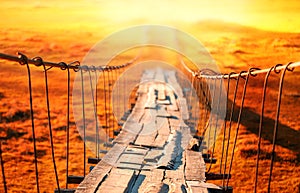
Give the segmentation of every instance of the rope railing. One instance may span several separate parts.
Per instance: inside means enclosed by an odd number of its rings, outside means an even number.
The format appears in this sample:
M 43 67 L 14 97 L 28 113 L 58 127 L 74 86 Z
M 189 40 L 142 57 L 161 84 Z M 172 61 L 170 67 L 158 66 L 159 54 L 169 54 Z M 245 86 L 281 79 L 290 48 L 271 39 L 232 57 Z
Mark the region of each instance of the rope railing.
M 31 123 L 34 154 L 35 177 L 36 191 L 40 192 L 46 187 L 41 187 L 41 181 L 40 183 L 41 173 L 39 167 L 36 131 L 37 127 L 35 123 L 35 119 L 36 117 L 33 102 L 33 94 L 32 75 L 30 66 L 31 64 L 38 67 L 43 66 L 44 75 L 45 95 L 47 114 L 49 133 L 50 146 L 52 158 L 53 169 L 55 177 L 57 192 L 61 192 L 69 189 L 69 184 L 79 184 L 83 179 L 86 174 L 87 167 L 86 169 L 87 162 L 96 163 L 101 159 L 99 154 L 100 150 L 99 131 L 99 123 L 96 123 L 95 144 L 95 153 L 96 159 L 91 158 L 87 159 L 87 150 L 86 143 L 83 143 L 83 176 L 78 176 L 70 175 L 70 142 L 71 144 L 70 135 L 70 126 L 71 118 L 70 114 L 71 98 L 71 74 L 70 70 L 74 70 L 75 73 L 79 73 L 82 79 L 81 92 L 82 92 L 83 120 L 85 120 L 84 93 L 85 87 L 90 87 L 91 90 L 95 90 L 95 96 L 92 95 L 95 120 L 97 120 L 98 112 L 98 104 L 99 97 L 103 97 L 105 106 L 104 105 L 105 119 L 105 129 L 108 135 L 114 128 L 116 123 L 110 123 L 109 119 L 113 114 L 112 107 L 107 105 L 110 101 L 112 89 L 117 77 L 130 65 L 134 63 L 137 59 L 137 57 L 130 61 L 121 65 L 113 66 L 105 65 L 107 66 L 81 66 L 80 62 L 76 61 L 68 64 L 64 62 L 57 63 L 44 61 L 41 57 L 36 57 L 29 59 L 26 55 L 19 53 L 15 56 L 0 53 L 0 59 L 8 61 L 18 62 L 22 65 L 26 65 L 27 69 L 29 96 L 30 115 Z M 67 71 L 67 96 L 66 119 L 66 169 L 65 167 L 66 175 L 66 180 L 65 189 L 62 189 L 62 186 L 59 180 L 55 151 L 53 138 L 55 138 L 53 132 L 51 112 L 50 108 L 48 72 L 51 68 L 57 68 Z M 5 172 L 5 161 L 2 156 L 2 146 L 0 146 L 0 159 L 3 183 L 3 188 L 4 192 L 8 192 L 9 190 L 7 183 Z M 100 73 L 103 80 L 103 96 L 99 96 L 97 85 L 98 76 Z M 83 81 L 85 71 L 89 76 L 89 85 L 84 85 L 85 81 Z M 92 80 L 92 73 L 96 79 L 97 80 Z M 84 132 L 83 141 L 85 141 L 86 135 Z M 109 139 L 108 138 L 106 142 L 107 144 Z M 0 142 L 2 145 L 2 138 Z
M 263 87 L 256 87 L 262 90 L 261 101 L 254 101 L 261 108 L 259 122 L 257 129 L 258 137 L 256 152 L 255 175 L 253 183 L 253 192 L 258 192 L 259 172 L 260 161 L 262 144 L 261 143 L 263 129 L 264 131 L 265 108 L 267 92 L 266 91 L 269 85 L 271 72 L 272 74 L 273 71 L 274 75 L 281 74 L 278 83 L 278 87 L 276 107 L 276 114 L 274 119 L 273 136 L 271 141 L 272 147 L 268 173 L 269 173 L 268 177 L 267 184 L 263 184 L 267 187 L 267 192 L 272 192 L 273 173 L 276 154 L 275 150 L 278 143 L 277 139 L 280 122 L 279 120 L 282 103 L 283 87 L 287 73 L 291 72 L 300 67 L 300 62 L 287 63 L 286 65 L 278 64 L 270 68 L 263 69 L 251 68 L 247 71 L 242 71 L 239 73 L 219 74 L 206 69 L 196 72 L 191 70 L 187 70 L 192 80 L 195 89 L 198 95 L 200 103 L 202 103 L 203 108 L 201 112 L 199 121 L 201 123 L 200 133 L 202 136 L 206 133 L 210 134 L 212 133 L 206 130 L 213 130 L 214 136 L 216 138 L 216 130 L 218 126 L 222 131 L 221 136 L 222 140 L 220 150 L 217 156 L 215 155 L 215 146 L 218 142 L 216 141 L 211 147 L 209 142 L 206 146 L 210 159 L 216 156 L 220 159 L 217 163 L 219 169 L 217 170 L 213 165 L 212 159 L 211 159 L 207 168 L 207 175 L 213 167 L 215 172 L 216 170 L 219 177 L 212 179 L 218 179 L 222 180 L 222 187 L 225 192 L 230 192 L 229 182 L 231 177 L 232 169 L 234 166 L 234 161 L 235 153 L 237 150 L 237 142 L 240 135 L 239 131 L 242 123 L 245 118 L 245 104 L 247 93 L 249 89 L 249 80 L 251 79 L 256 80 L 258 75 L 265 75 Z M 224 85 L 226 92 L 226 104 L 227 110 L 223 124 L 218 125 L 218 120 L 221 118 L 217 113 L 213 119 L 212 105 L 214 99 L 217 105 L 213 107 L 219 109 L 220 105 L 220 96 L 216 98 L 215 92 L 219 89 L 219 93 L 223 87 L 215 87 L 217 81 L 225 81 L 228 83 Z M 209 118 L 207 118 L 207 113 L 210 113 Z M 210 135 L 207 140 L 211 139 Z M 231 91 L 231 86 L 234 89 Z M 188 66 L 182 65 L 186 68 Z M 181 63 L 185 64 L 182 60 Z M 242 88 L 239 87 L 243 84 Z

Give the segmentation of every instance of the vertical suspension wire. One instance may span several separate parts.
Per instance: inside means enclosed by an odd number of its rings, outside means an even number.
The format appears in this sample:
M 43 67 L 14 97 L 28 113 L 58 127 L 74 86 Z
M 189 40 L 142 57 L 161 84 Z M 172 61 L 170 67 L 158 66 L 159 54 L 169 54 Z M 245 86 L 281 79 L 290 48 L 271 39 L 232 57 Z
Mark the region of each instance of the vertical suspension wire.
M 112 97 L 113 83 L 114 79 L 113 81 L 114 67 L 111 67 L 110 71 L 109 75 L 110 73 L 110 85 L 109 94 L 110 114 L 111 119 L 112 117 L 111 121 L 112 120 L 111 126 L 112 128 L 111 127 L 112 135 L 111 135 L 113 138 L 114 124 L 114 118 L 112 106 Z
M 99 160 L 100 156 L 100 153 L 99 155 L 100 150 L 99 135 L 99 131 L 98 114 L 98 91 L 97 87 L 98 83 L 98 77 L 97 70 L 94 66 L 95 80 L 95 107 L 96 129 L 96 152 L 97 152 L 96 156 Z
M 106 143 L 108 143 L 108 134 L 109 136 L 108 129 L 108 122 L 107 109 L 107 105 L 106 90 L 106 80 L 105 69 L 102 71 L 103 75 L 103 81 L 104 97 L 104 102 L 105 118 L 105 129 L 106 139 Z
M 207 148 L 209 151 L 210 147 L 210 142 L 211 134 L 213 117 L 211 113 L 212 113 L 212 109 L 210 109 L 209 125 L 208 137 L 208 141 Z M 216 79 L 213 79 L 213 83 L 211 83 L 212 81 L 208 84 L 210 85 L 209 88 L 210 93 L 212 89 L 212 98 L 211 105 L 212 105 L 214 101 L 213 101 L 215 97 L 215 92 L 216 88 L 215 90 L 216 84 Z M 210 153 L 211 155 L 211 152 Z
M 124 81 L 123 79 L 124 83 L 124 88 L 123 99 L 124 109 L 124 113 L 125 115 L 127 111 L 127 107 L 126 103 L 127 103 L 125 95 L 126 93 L 127 88 L 126 87 L 127 83 L 127 79 L 125 75 L 124 77 Z M 123 71 L 124 73 L 125 69 L 124 67 Z
M 20 53 L 18 53 L 20 60 L 21 58 L 20 64 L 22 65 L 26 65 L 28 77 L 28 84 L 29 94 L 30 110 L 30 114 L 32 129 L 33 144 L 34 152 L 34 161 L 35 171 L 36 185 L 37 191 L 38 193 L 40 192 L 39 183 L 38 167 L 37 152 L 36 143 L 35 130 L 34 117 L 33 104 L 32 87 L 31 77 L 31 73 L 28 61 L 28 59 L 24 54 Z
M 196 95 L 198 98 L 199 113 L 201 113 L 201 100 L 199 92 L 199 86 L 200 82 L 199 84 L 199 79 L 197 75 L 195 75 L 195 85 Z M 197 126 L 197 134 L 199 134 L 199 127 L 201 116 L 200 119 L 198 119 L 196 123 L 198 124 L 196 124 Z M 197 115 L 197 111 L 195 108 L 195 116 Z M 201 129 L 201 126 L 200 127 Z
M 70 132 L 70 70 L 68 65 L 67 70 L 67 111 L 66 116 L 67 120 L 66 133 L 66 185 L 66 189 L 68 189 L 68 183 L 69 161 L 69 150 Z
M 92 102 L 93 106 L 95 122 L 96 122 L 95 139 L 95 155 L 98 156 L 98 152 L 97 154 L 98 148 L 98 141 L 97 137 L 98 133 L 97 116 L 96 104 L 95 100 L 96 100 L 94 96 L 94 87 L 93 85 L 91 71 L 95 71 L 96 73 L 96 70 L 94 66 L 91 68 L 87 68 L 88 73 L 89 77 L 90 86 Z
M 272 67 L 267 73 L 265 76 L 263 88 L 263 90 L 261 102 L 261 110 L 259 126 L 258 136 L 257 151 L 257 156 L 255 172 L 254 192 L 255 193 L 257 192 L 258 176 L 259 161 L 260 157 L 259 156 L 260 154 L 261 138 L 262 131 L 264 118 L 264 112 L 266 97 L 266 92 L 268 84 L 269 77 L 272 71 L 276 69 L 276 68 Z
M 216 140 L 217 130 L 219 119 L 219 114 L 218 116 L 220 105 L 221 100 L 220 99 L 222 95 L 222 78 L 218 79 L 220 80 L 219 89 L 219 93 L 217 105 L 217 112 L 215 125 L 214 134 L 214 141 L 213 139 L 214 143 L 212 149 L 212 151 L 210 163 L 208 171 L 209 172 L 212 166 L 214 156 L 215 148 Z
M 205 97 L 203 95 L 204 90 L 203 85 L 203 78 L 202 78 L 199 76 L 197 76 L 197 77 L 199 81 L 199 86 L 198 93 L 200 97 L 201 105 L 201 119 L 200 117 L 201 125 L 201 136 L 203 136 L 205 124 L 206 119 L 205 121 L 205 118 L 206 104 Z
M 84 88 L 84 84 L 83 71 L 84 69 L 82 68 L 84 67 L 80 68 L 81 76 L 81 86 L 82 102 L 82 108 L 83 124 L 83 130 L 84 128 L 83 135 L 83 148 L 84 154 L 83 159 L 84 157 L 83 162 L 84 164 L 83 173 L 84 178 L 86 174 L 86 142 L 85 144 L 86 136 L 86 128 L 85 111 L 85 100 L 84 93 L 85 95 Z
M 118 113 L 119 115 L 121 111 L 120 108 L 121 108 L 120 105 L 120 89 L 119 91 L 120 87 L 119 85 L 117 88 L 117 105 Z M 117 75 L 117 78 L 120 77 L 120 68 L 118 67 L 116 71 Z M 120 126 L 119 120 L 118 123 L 118 130 Z M 119 80 L 121 80 L 120 78 Z
M 250 75 L 252 76 L 256 76 L 252 74 L 253 69 L 254 70 L 260 70 L 257 68 L 250 68 L 247 75 L 246 79 L 244 83 L 244 86 L 241 101 L 241 105 L 240 105 L 238 117 L 236 131 L 233 145 L 232 149 L 232 153 L 231 155 L 229 167 L 227 179 L 226 188 L 227 190 L 228 186 L 230 177 L 232 166 L 234 156 L 234 152 L 236 145 L 237 140 L 240 126 L 241 118 L 243 112 L 243 108 L 246 94 L 247 87 Z
M 115 124 L 115 119 L 116 121 L 115 117 L 115 113 L 113 111 L 113 92 L 114 86 L 116 83 L 117 78 L 117 74 L 115 73 L 117 73 L 117 69 L 119 68 L 115 67 L 114 68 L 112 72 L 112 76 L 113 82 L 111 94 L 112 92 L 111 100 L 112 100 L 111 104 L 112 102 L 112 109 L 113 125 L 113 136 L 114 138 Z
M 50 141 L 51 149 L 51 153 L 54 170 L 56 182 L 58 190 L 59 193 L 60 193 L 60 186 L 59 182 L 57 169 L 56 165 L 54 148 L 53 137 L 51 119 L 50 106 L 49 95 L 48 82 L 48 78 L 47 73 L 48 69 L 46 69 L 46 67 L 42 59 L 43 58 L 37 57 L 32 60 L 34 60 L 39 61 L 41 65 L 42 65 L 44 70 L 45 88 L 46 100 L 47 110 L 48 124 Z M 67 65 L 64 63 L 62 63 L 64 69 Z
M 194 86 L 196 94 L 196 95 L 198 98 L 199 113 L 201 113 L 201 105 L 200 107 L 201 100 L 199 94 L 199 80 L 197 76 L 197 74 L 195 74 L 195 81 Z M 197 132 L 196 134 L 200 133 L 199 132 L 200 117 L 199 116 L 198 121 L 197 119 L 195 123 L 197 123 L 196 126 L 197 124 L 196 132 Z M 197 115 L 197 111 L 195 109 L 195 115 Z M 195 117 L 196 119 L 198 118 L 196 117 Z
M 209 122 L 207 122 L 208 114 L 208 113 L 210 109 L 210 104 L 209 99 L 207 95 L 209 94 L 209 89 L 207 81 L 209 79 L 205 79 L 205 85 L 201 88 L 203 96 L 205 99 L 204 117 L 204 128 L 202 134 L 202 136 L 204 136 L 207 129 L 209 125 Z M 202 77 L 201 79 L 203 79 Z
M 191 90 L 190 95 L 189 107 L 190 106 L 192 108 L 191 111 L 192 121 L 193 119 L 195 126 L 196 124 L 196 115 L 195 117 L 196 113 L 196 106 L 194 109 L 192 103 L 192 97 L 193 93 Z M 191 77 L 191 85 L 193 89 L 194 87 L 194 91 L 196 89 L 195 87 L 195 83 L 196 75 L 194 72 Z M 193 114 L 192 112 L 194 112 L 194 116 L 193 118 Z
M 224 154 L 225 143 L 226 137 L 226 130 L 228 115 L 227 111 L 228 107 L 229 93 L 230 89 L 230 85 L 231 75 L 236 73 L 232 72 L 229 75 L 228 73 L 227 85 L 226 102 L 225 107 L 226 107 L 224 123 L 223 136 L 222 143 L 222 147 L 220 163 L 220 174 L 222 174 L 222 165 Z M 224 176 L 225 174 L 225 169 L 224 171 Z
M 238 78 L 237 76 L 236 83 L 234 93 L 233 100 L 230 111 L 229 125 L 228 130 L 227 144 L 226 149 L 224 165 L 224 172 L 222 181 L 222 185 L 224 188 L 225 184 L 225 176 L 227 165 L 228 154 L 229 152 L 230 138 L 231 132 L 232 122 L 234 111 L 234 107 L 236 102 L 236 98 L 239 84 L 239 81 L 242 73 L 246 72 L 245 71 L 241 71 L 243 72 L 240 72 Z
M 279 122 L 280 109 L 281 105 L 282 95 L 283 88 L 286 71 L 293 71 L 294 69 L 295 68 L 290 69 L 289 66 L 293 63 L 288 63 L 290 64 L 287 64 L 282 73 L 280 79 L 278 93 L 277 106 L 276 113 L 276 117 L 274 127 L 272 145 L 272 152 L 271 157 L 270 170 L 268 182 L 268 193 L 270 193 L 271 188 L 272 174 L 275 157 L 275 147 L 277 139 L 278 128 Z
M 107 98 L 108 107 L 107 105 L 108 114 L 107 112 L 108 122 L 107 121 L 108 125 L 108 135 L 109 137 L 107 143 L 109 143 L 109 139 L 111 134 L 110 129 L 111 131 L 111 125 L 110 121 L 111 123 L 110 117 L 111 113 L 110 102 L 110 86 L 111 82 L 110 75 L 110 70 L 108 67 L 107 72 L 107 84 L 108 86 L 107 90 L 108 88 L 107 95 L 108 95 Z
M 7 193 L 8 191 L 6 181 L 4 166 L 4 160 L 2 156 L 2 139 L 0 142 L 0 160 L 2 175 L 2 179 L 3 183 L 4 193 Z
M 62 68 L 67 70 L 67 104 L 66 121 L 66 158 L 66 189 L 68 189 L 68 185 L 69 169 L 69 159 L 70 135 L 70 94 L 71 90 L 70 85 L 70 78 L 71 80 L 70 72 L 70 68 L 72 67 L 75 73 L 79 71 L 80 62 L 76 61 L 67 65 L 63 65 L 66 67 Z

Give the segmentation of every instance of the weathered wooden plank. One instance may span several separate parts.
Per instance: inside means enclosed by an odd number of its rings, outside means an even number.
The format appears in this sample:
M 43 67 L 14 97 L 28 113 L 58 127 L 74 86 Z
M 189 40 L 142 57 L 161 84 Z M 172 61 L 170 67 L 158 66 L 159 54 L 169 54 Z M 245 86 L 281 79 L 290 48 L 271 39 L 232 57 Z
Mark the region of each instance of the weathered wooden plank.
M 185 98 L 180 98 L 176 101 L 178 102 L 179 109 L 180 107 L 181 114 L 181 118 L 184 120 L 188 120 L 189 118 L 189 112 L 187 106 L 187 102 Z
M 177 100 L 176 100 L 174 91 L 172 89 L 168 87 L 166 87 L 166 94 L 169 99 L 170 104 L 167 106 L 167 110 L 170 111 L 178 111 L 179 109 L 178 110 Z
M 147 153 L 149 150 L 148 148 L 144 148 L 132 146 L 128 146 L 124 152 L 123 152 L 118 161 L 116 165 L 119 168 L 132 169 L 137 170 L 141 169 L 144 164 L 144 158 Z
M 147 96 L 147 100 L 145 106 L 145 108 L 150 108 L 155 109 L 156 107 L 156 99 L 155 90 L 152 85 L 149 84 L 149 90 Z
M 148 94 L 146 93 L 139 93 L 137 97 L 136 103 L 135 104 L 134 109 L 143 109 L 145 108 L 145 104 L 147 103 L 148 98 Z
M 88 174 L 80 184 L 77 189 L 76 192 L 80 193 L 87 192 L 95 192 L 97 188 L 99 185 L 108 174 L 111 169 L 115 164 L 126 147 L 122 145 L 118 144 L 115 144 L 111 149 L 102 159 L 94 168 L 91 173 Z
M 122 130 L 137 134 L 138 133 L 141 131 L 143 124 L 138 122 L 136 122 L 126 121 L 123 126 Z
M 157 111 L 157 116 L 159 117 L 163 117 L 168 118 L 172 116 L 167 112 L 167 111 L 165 106 L 163 105 L 159 105 Z
M 133 170 L 129 170 L 123 169 L 113 168 L 109 175 L 101 185 L 97 191 L 97 193 L 114 193 L 119 192 L 121 193 L 130 191 L 133 184 L 133 182 L 136 177 L 136 172 Z
M 144 113 L 140 121 L 142 125 L 143 123 L 144 125 L 150 123 L 155 123 L 155 119 L 157 115 L 157 111 L 154 109 L 146 109 L 145 108 Z
M 169 135 L 170 133 L 170 127 L 169 123 L 168 118 L 164 117 L 156 117 L 156 129 L 158 133 L 158 135 Z
M 207 192 L 209 193 L 210 192 L 209 189 L 216 190 L 220 190 L 220 193 L 222 189 L 218 186 L 214 184 L 210 183 L 201 182 L 197 181 L 188 181 L 186 182 L 189 188 L 190 192 L 194 193 L 203 192 L 207 193 Z
M 113 141 L 114 145 L 115 143 L 122 144 L 127 144 L 131 143 L 136 139 L 137 135 L 137 134 L 126 131 L 123 131 L 123 129 Z
M 144 108 L 134 108 L 132 111 L 132 112 L 128 117 L 126 121 L 127 122 L 134 122 L 138 123 L 143 115 L 144 113 Z
M 149 147 L 153 147 L 155 139 L 157 135 L 157 133 L 156 132 L 152 132 L 152 133 L 141 134 L 137 136 L 137 138 L 134 143 L 135 145 L 139 145 Z
M 120 156 L 126 148 L 126 146 L 122 144 L 115 144 L 102 159 L 100 163 L 97 164 L 100 164 L 104 162 L 112 165 L 116 165 L 115 164 L 119 158 Z
M 157 68 L 155 72 L 155 77 L 153 78 L 157 81 L 162 82 L 166 82 L 165 77 L 165 75 L 163 75 L 167 72 L 165 70 L 164 72 L 161 68 Z
M 163 84 L 158 84 L 156 85 L 158 93 L 157 98 L 159 101 L 163 101 L 166 100 L 165 85 Z
M 152 145 L 153 147 L 158 148 L 162 148 L 166 145 L 168 138 L 169 140 L 169 135 L 157 135 L 157 136 L 154 141 Z
M 132 192 L 137 193 L 135 192 L 142 193 L 167 193 L 168 191 L 168 187 L 166 184 L 162 183 L 162 181 L 164 177 L 164 170 L 155 169 L 151 171 L 141 171 L 132 189 Z
M 186 152 L 182 152 L 179 156 L 178 155 L 174 161 L 174 170 L 166 170 L 165 173 L 164 180 L 163 182 L 169 185 L 169 192 L 175 192 L 173 193 L 182 192 L 186 192 L 187 187 L 186 186 L 184 172 L 185 162 L 185 158 L 184 153 Z
M 139 85 L 137 92 L 137 94 L 143 94 L 148 92 L 148 88 L 147 84 L 143 83 Z
M 77 188 L 76 191 L 76 193 L 86 193 L 95 192 L 99 185 L 108 174 L 112 167 L 112 165 L 108 163 L 104 162 L 101 162 L 95 166 L 92 171 L 92 172 L 87 175 Z
M 200 186 L 197 181 L 187 181 L 186 184 L 187 182 L 189 192 L 192 193 L 208 193 L 208 192 L 207 188 Z
M 206 169 L 205 165 L 201 152 L 198 152 L 190 150 L 186 150 L 186 159 L 185 176 L 187 181 L 195 181 L 204 182 L 206 178 L 205 177 L 205 169 Z

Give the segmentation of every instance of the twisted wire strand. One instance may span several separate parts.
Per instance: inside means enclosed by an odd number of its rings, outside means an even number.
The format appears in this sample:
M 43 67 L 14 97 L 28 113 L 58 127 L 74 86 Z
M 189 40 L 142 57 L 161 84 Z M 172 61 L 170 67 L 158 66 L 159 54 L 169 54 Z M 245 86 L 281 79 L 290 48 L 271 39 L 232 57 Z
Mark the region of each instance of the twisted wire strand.
M 52 126 L 51 121 L 50 104 L 49 97 L 48 80 L 47 71 L 46 67 L 41 58 L 37 58 L 39 61 L 40 59 L 41 65 L 42 65 L 44 70 L 45 88 L 46 99 L 47 111 L 48 121 L 49 133 L 50 139 L 51 151 L 52 159 L 54 170 L 58 192 L 60 193 L 60 186 L 59 182 L 58 175 L 55 158 L 54 145 L 53 141 Z
M 37 152 L 36 144 L 35 129 L 34 118 L 33 103 L 32 88 L 31 73 L 29 65 L 27 56 L 21 53 L 18 53 L 19 57 L 20 60 L 18 60 L 21 65 L 26 65 L 28 78 L 28 84 L 30 109 L 30 115 L 32 128 L 32 132 L 34 153 L 34 158 L 35 174 L 36 184 L 37 192 L 39 193 L 40 192 L 39 179 L 38 167 Z
M 0 161 L 2 174 L 2 178 L 4 191 L 6 193 L 8 192 L 7 186 L 5 173 L 4 168 L 4 161 L 2 155 L 2 141 L 0 141 Z

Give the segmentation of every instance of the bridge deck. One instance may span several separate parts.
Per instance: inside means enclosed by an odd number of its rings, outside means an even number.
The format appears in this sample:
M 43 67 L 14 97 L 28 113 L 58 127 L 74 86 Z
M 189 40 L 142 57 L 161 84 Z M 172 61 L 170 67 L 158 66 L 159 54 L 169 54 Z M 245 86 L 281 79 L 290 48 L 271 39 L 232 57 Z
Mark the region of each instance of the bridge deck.
M 112 148 L 86 177 L 78 187 L 76 192 L 80 193 L 85 192 L 143 192 L 147 193 L 170 192 L 208 192 L 207 188 L 208 186 L 205 182 L 205 164 L 201 152 L 192 151 L 188 147 L 192 138 L 191 129 L 183 122 L 189 118 L 186 100 L 180 86 L 177 81 L 175 72 L 171 71 L 166 73 L 159 70 L 145 72 L 140 82 L 151 77 L 156 81 L 144 83 L 140 85 L 137 91 L 137 101 L 131 113 L 127 118 L 119 135 L 114 139 Z M 212 187 L 218 189 L 217 185 Z M 172 85 L 172 90 L 168 85 Z

